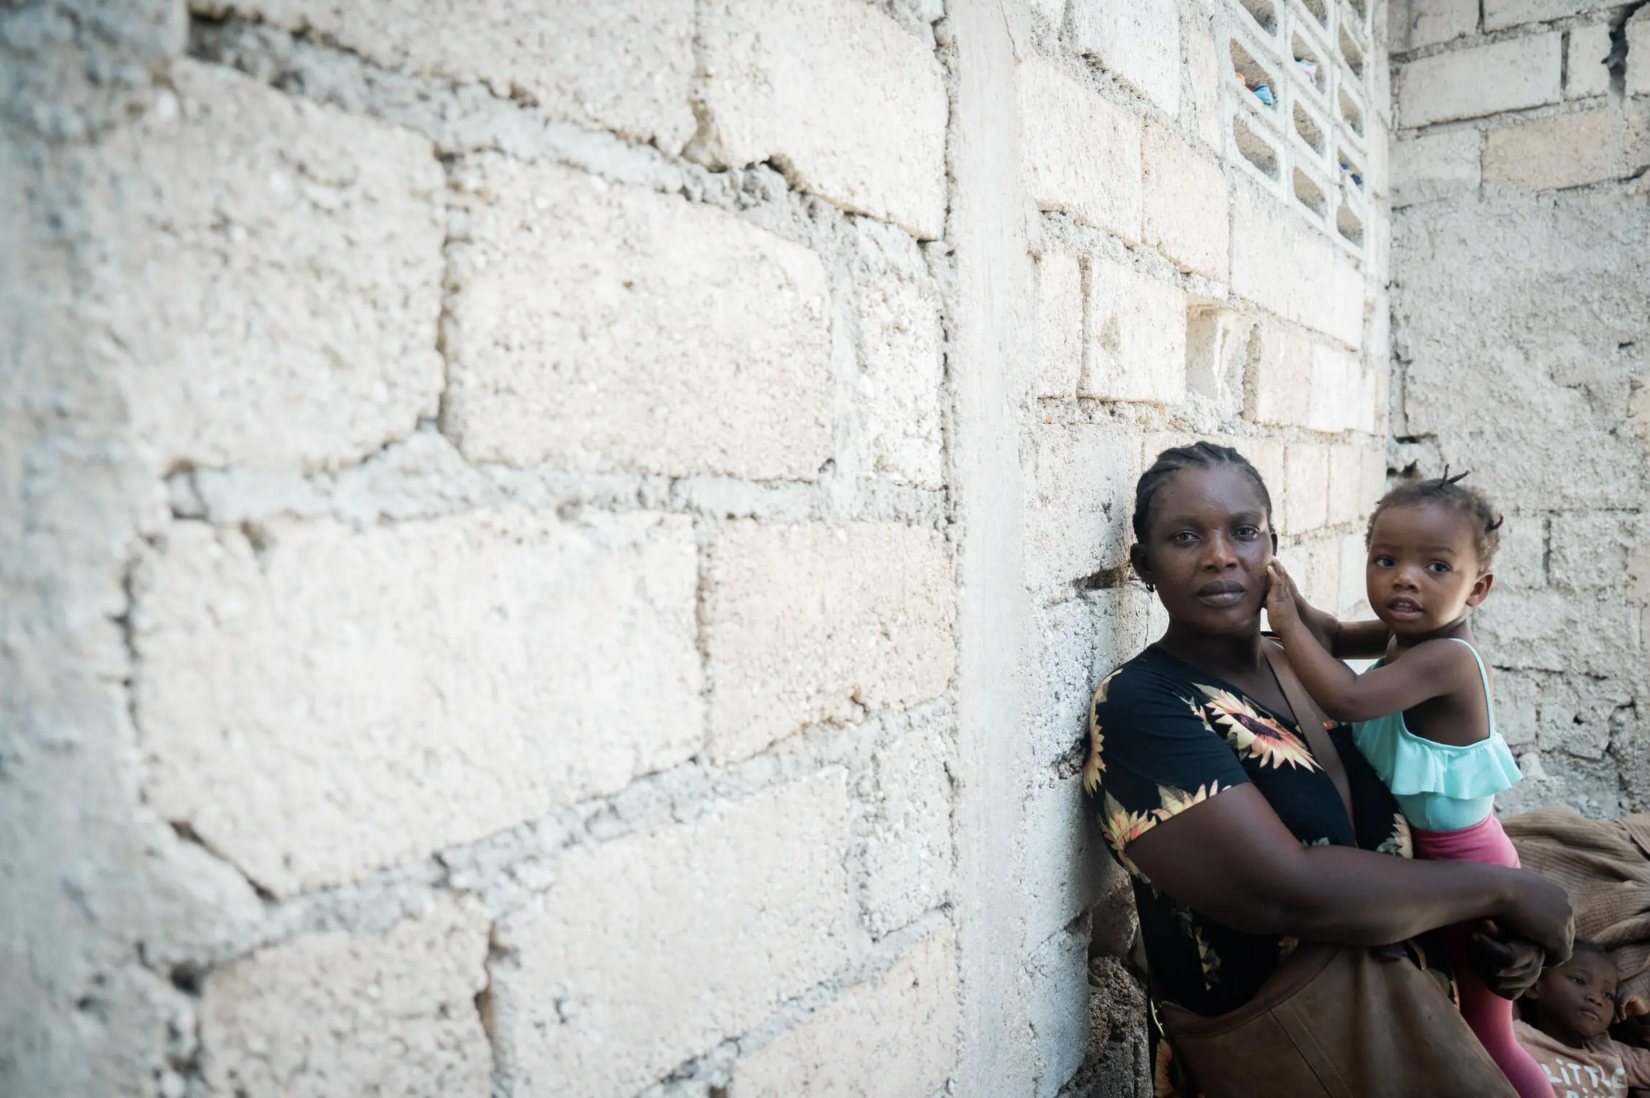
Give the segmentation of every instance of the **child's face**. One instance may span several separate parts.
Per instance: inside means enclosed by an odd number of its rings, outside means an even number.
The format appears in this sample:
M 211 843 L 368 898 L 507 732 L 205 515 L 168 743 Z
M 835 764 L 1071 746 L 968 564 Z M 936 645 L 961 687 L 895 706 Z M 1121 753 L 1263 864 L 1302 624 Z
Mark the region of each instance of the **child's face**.
M 1585 953 L 1575 955 L 1567 963 L 1545 970 L 1529 996 L 1536 1002 L 1541 1029 L 1556 1036 L 1569 1036 L 1585 1040 L 1603 1034 L 1611 1024 L 1616 1009 L 1617 971 L 1613 958 L 1605 954 Z
M 1449 508 L 1423 504 L 1390 508 L 1379 516 L 1371 532 L 1366 571 L 1367 598 L 1375 614 L 1396 634 L 1419 635 L 1445 628 L 1464 618 L 1467 608 L 1479 605 L 1488 594 L 1494 576 L 1480 571 L 1471 519 Z

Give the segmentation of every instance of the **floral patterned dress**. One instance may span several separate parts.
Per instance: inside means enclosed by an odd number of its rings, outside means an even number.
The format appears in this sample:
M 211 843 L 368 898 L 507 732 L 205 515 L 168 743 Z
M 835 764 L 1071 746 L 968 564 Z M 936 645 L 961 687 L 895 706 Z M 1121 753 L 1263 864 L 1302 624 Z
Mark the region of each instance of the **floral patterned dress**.
M 1201 1015 L 1219 1015 L 1244 1005 L 1299 943 L 1289 936 L 1249 934 L 1222 925 L 1158 890 L 1125 854 L 1128 843 L 1166 819 L 1242 784 L 1253 784 L 1302 845 L 1353 845 L 1406 858 L 1412 856 L 1410 833 L 1389 792 L 1352 743 L 1350 727 L 1339 725 L 1329 732 L 1348 774 L 1356 823 L 1348 820 L 1337 790 L 1294 722 L 1264 708 L 1231 684 L 1196 669 L 1153 645 L 1102 680 L 1090 709 L 1090 751 L 1084 773 L 1085 790 L 1099 801 L 1102 827 L 1111 853 L 1132 877 L 1143 942 L 1159 996 Z M 1153 1023 L 1156 1096 L 1175 1096 L 1171 1051 Z M 1448 973 L 1436 973 L 1448 992 Z

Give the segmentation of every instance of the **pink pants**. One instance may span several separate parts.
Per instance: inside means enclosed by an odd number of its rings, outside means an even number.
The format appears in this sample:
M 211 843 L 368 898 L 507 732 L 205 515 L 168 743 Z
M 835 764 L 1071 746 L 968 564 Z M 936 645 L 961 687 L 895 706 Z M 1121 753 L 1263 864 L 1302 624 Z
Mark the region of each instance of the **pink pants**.
M 1515 1041 L 1511 1003 L 1490 991 L 1471 966 L 1467 948 L 1468 924 L 1457 924 L 1441 931 L 1452 964 L 1458 989 L 1461 1014 L 1491 1056 L 1513 1084 L 1521 1098 L 1553 1098 L 1554 1090 L 1538 1063 Z M 1472 861 L 1511 868 L 1520 868 L 1517 853 L 1498 820 L 1493 815 L 1478 824 L 1454 831 L 1411 830 L 1417 855 L 1430 860 Z

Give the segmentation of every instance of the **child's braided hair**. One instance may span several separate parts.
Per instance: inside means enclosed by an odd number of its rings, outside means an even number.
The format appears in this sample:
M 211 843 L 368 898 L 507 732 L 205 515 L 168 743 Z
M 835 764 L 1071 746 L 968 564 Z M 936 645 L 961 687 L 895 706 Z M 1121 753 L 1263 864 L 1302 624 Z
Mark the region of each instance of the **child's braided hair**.
M 1138 480 L 1132 524 L 1137 542 L 1144 544 L 1148 539 L 1153 500 L 1159 490 L 1182 471 L 1193 468 L 1209 468 L 1221 465 L 1235 467 L 1245 473 L 1252 482 L 1264 506 L 1269 528 L 1272 520 L 1272 505 L 1268 491 L 1258 471 L 1248 459 L 1235 449 L 1203 441 L 1190 445 L 1166 449 L 1159 453 L 1154 463 Z
M 1377 503 L 1366 530 L 1366 549 L 1370 543 L 1375 525 L 1382 514 L 1394 508 L 1429 505 L 1456 511 L 1470 519 L 1473 526 L 1475 550 L 1481 570 L 1488 570 L 1498 548 L 1503 518 L 1484 494 L 1475 488 L 1465 486 L 1460 483 L 1469 473 L 1451 475 L 1446 464 L 1443 474 L 1436 478 L 1403 480 L 1390 489 Z

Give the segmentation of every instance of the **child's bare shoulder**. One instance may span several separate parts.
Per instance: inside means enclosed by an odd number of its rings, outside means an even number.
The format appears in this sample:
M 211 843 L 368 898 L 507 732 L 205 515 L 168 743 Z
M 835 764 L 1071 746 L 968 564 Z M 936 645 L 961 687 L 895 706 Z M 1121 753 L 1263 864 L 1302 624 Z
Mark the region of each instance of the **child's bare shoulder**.
M 1478 680 L 1479 660 L 1472 646 L 1467 642 L 1453 638 L 1441 637 L 1423 641 L 1399 652 L 1388 660 L 1389 664 L 1402 661 L 1417 666 L 1424 664 L 1438 669 L 1460 674 L 1464 678 L 1470 677 L 1475 684 Z

